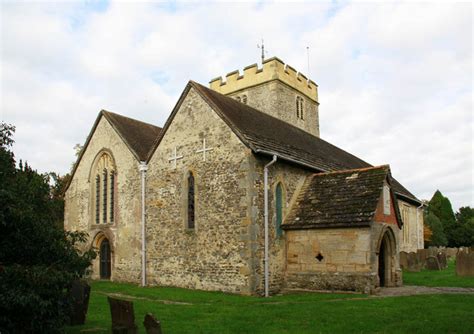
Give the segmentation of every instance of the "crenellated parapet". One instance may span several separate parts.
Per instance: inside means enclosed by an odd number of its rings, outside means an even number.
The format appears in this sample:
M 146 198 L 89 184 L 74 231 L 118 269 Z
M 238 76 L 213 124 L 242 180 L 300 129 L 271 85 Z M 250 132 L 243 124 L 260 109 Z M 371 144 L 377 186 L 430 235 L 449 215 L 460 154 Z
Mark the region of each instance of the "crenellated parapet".
M 312 100 L 318 103 L 318 97 L 317 84 L 313 81 L 309 79 L 304 75 L 285 63 L 277 57 L 273 57 L 264 61 L 262 68 L 258 68 L 258 64 L 253 64 L 248 66 L 243 69 L 242 76 L 238 70 L 228 73 L 224 81 L 222 77 L 218 77 L 210 81 L 210 88 L 223 94 L 228 94 L 265 83 L 274 80 L 279 80 L 303 94 Z

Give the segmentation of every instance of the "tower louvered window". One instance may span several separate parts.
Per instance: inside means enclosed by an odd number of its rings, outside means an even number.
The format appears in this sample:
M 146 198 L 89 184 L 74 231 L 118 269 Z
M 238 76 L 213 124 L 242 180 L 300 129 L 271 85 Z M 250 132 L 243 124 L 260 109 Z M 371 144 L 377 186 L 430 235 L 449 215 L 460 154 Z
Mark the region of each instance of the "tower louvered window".
M 298 96 L 296 98 L 296 114 L 298 119 L 304 119 L 304 100 L 302 97 Z
M 194 229 L 195 225 L 195 181 L 192 172 L 190 172 L 188 178 L 188 195 L 187 220 L 187 228 L 192 229 Z

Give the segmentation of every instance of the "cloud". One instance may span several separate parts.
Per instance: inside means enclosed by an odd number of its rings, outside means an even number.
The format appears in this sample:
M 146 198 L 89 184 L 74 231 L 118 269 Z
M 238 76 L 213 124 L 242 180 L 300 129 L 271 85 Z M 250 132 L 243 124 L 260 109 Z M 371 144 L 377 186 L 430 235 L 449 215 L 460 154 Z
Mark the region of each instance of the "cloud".
M 264 37 L 268 56 L 278 56 L 307 75 L 308 69 L 306 47 L 310 48 L 310 75 L 319 85 L 321 132 L 323 138 L 374 164 L 391 163 L 393 175 L 420 198 L 429 198 L 438 188 L 452 199 L 454 207 L 473 204 L 472 31 L 472 3 L 340 3 L 330 2 L 186 3 L 126 2 L 102 2 L 28 3 L 1 2 L 1 119 L 17 125 L 15 153 L 41 171 L 67 172 L 74 158 L 73 146 L 84 141 L 100 109 L 106 109 L 159 125 L 163 125 L 186 83 L 190 79 L 206 84 L 209 80 L 260 60 L 257 44 Z

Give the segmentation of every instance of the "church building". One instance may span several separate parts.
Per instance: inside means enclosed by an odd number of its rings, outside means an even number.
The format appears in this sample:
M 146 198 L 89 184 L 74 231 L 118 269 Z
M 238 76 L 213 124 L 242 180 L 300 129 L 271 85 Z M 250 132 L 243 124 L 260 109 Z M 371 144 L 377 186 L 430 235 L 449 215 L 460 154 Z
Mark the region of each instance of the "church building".
M 99 113 L 75 165 L 65 195 L 65 229 L 87 231 L 90 237 L 84 248 L 95 247 L 99 254 L 93 264 L 92 277 L 148 285 L 159 285 L 257 295 L 269 295 L 294 289 L 327 290 L 347 290 L 371 293 L 381 286 L 397 286 L 402 284 L 402 274 L 399 265 L 399 252 L 423 248 L 423 219 L 420 201 L 394 178 L 388 165 L 374 166 L 320 138 L 318 88 L 314 82 L 277 58 L 264 60 L 261 69 L 255 64 L 228 74 L 225 79 L 216 78 L 206 87 L 192 81 L 188 82 L 163 128 L 103 110 Z

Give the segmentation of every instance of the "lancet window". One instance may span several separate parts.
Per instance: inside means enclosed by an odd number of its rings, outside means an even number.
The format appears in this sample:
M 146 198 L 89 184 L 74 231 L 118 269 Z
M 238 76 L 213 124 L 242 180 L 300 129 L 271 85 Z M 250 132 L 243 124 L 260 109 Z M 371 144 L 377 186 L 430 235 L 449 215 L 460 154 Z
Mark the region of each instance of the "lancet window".
M 116 196 L 115 192 L 116 184 L 116 170 L 114 162 L 111 156 L 104 152 L 99 158 L 96 163 L 94 170 L 95 179 L 93 192 L 94 196 L 94 216 L 96 224 L 109 224 L 114 222 L 115 218 L 115 210 Z
M 279 182 L 276 187 L 275 190 L 275 200 L 276 220 L 276 225 L 275 227 L 277 236 L 281 236 L 282 232 L 282 230 L 281 226 L 283 222 L 283 191 L 281 182 Z
M 296 115 L 298 119 L 304 119 L 304 100 L 302 97 L 298 96 L 296 98 Z
M 187 180 L 188 187 L 187 204 L 187 228 L 190 229 L 194 229 L 195 225 L 195 180 L 192 172 L 189 172 L 189 174 Z

